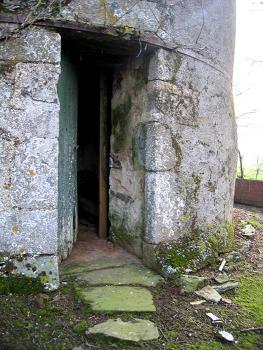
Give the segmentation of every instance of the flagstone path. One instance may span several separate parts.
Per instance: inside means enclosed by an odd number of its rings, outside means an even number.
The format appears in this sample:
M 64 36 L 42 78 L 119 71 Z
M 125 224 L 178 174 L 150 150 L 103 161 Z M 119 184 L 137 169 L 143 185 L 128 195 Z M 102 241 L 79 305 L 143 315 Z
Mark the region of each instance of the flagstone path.
M 142 313 L 147 312 L 155 312 L 155 307 L 150 288 L 153 288 L 163 281 L 162 277 L 143 266 L 140 260 L 120 248 L 105 240 L 98 239 L 92 230 L 83 226 L 80 230 L 77 243 L 73 249 L 70 257 L 61 264 L 61 271 L 62 281 L 73 281 L 77 295 L 84 305 L 88 305 L 93 312 L 106 313 L 113 313 L 130 312 Z M 101 334 L 119 339 L 135 341 L 155 339 L 158 338 L 158 330 L 155 324 L 147 320 L 139 319 L 128 322 L 124 322 L 120 319 L 114 319 L 114 317 L 92 327 L 87 332 L 91 334 Z

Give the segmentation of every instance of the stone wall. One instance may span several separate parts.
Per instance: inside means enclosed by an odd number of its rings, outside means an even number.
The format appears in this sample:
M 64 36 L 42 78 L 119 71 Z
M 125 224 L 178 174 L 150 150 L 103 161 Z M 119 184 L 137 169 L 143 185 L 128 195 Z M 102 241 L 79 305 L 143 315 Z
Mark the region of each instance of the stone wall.
M 112 133 L 111 142 L 112 164 L 110 179 L 110 219 L 112 226 L 112 237 L 127 249 L 142 257 L 149 266 L 154 266 L 165 273 L 196 269 L 211 260 L 218 252 L 228 249 L 232 234 L 231 215 L 236 167 L 236 130 L 232 100 L 231 84 L 234 46 L 235 0 L 150 1 L 114 0 L 103 1 L 89 0 L 70 1 L 53 15 L 52 19 L 94 28 L 103 34 L 104 42 L 107 34 L 116 39 L 132 40 L 138 44 L 138 50 L 126 67 L 115 71 L 112 106 Z M 57 211 L 57 126 L 58 106 L 56 88 L 59 71 L 59 38 L 57 34 L 33 28 L 34 35 L 24 33 L 22 38 L 2 42 L 1 60 L 3 67 L 2 92 L 4 117 L 0 121 L 5 155 L 1 169 L 3 174 L 1 219 L 5 226 L 4 250 L 17 254 L 19 248 L 30 254 L 49 254 L 55 258 L 56 237 L 54 233 Z M 25 247 L 18 244 L 23 231 L 27 235 L 51 235 L 53 239 L 22 239 L 27 243 Z M 150 56 L 146 40 L 163 47 Z M 38 228 L 40 217 L 42 226 Z
M 153 264 L 153 254 L 157 257 L 156 265 L 161 264 L 164 271 L 173 271 L 183 269 L 195 269 L 206 263 L 219 252 L 227 249 L 232 237 L 231 218 L 231 210 L 233 203 L 234 178 L 236 166 L 236 130 L 231 92 L 231 81 L 223 74 L 205 63 L 185 55 L 159 50 L 151 60 L 148 87 L 148 104 L 146 142 L 146 218 L 144 256 L 149 265 Z M 147 254 L 148 248 L 151 254 Z
M 13 37 L 6 41 L 0 41 L 1 106 L 0 127 L 1 146 L 0 157 L 0 216 L 1 238 L 1 255 L 5 255 L 5 261 L 10 258 L 15 273 L 20 272 L 33 276 L 41 276 L 41 280 L 50 287 L 58 285 L 57 226 L 58 133 L 58 127 L 59 103 L 57 95 L 57 84 L 60 71 L 60 36 L 56 33 L 34 28 L 23 32 L 22 36 Z

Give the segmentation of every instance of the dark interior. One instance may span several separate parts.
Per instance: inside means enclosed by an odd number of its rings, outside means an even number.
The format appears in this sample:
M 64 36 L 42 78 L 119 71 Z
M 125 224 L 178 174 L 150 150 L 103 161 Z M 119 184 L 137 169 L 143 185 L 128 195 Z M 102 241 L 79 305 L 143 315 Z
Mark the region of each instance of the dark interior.
M 78 66 L 79 75 L 78 108 L 78 208 L 79 224 L 95 224 L 97 227 L 98 219 L 98 188 L 99 184 L 98 177 L 99 147 L 99 136 L 100 90 L 100 71 L 99 67 L 91 67 L 85 60 L 81 59 Z

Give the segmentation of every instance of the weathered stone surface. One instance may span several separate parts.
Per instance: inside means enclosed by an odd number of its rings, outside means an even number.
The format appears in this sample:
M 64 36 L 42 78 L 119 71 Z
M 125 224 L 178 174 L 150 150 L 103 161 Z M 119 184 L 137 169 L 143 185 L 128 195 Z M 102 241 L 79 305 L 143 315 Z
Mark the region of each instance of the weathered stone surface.
M 145 241 L 149 243 L 157 244 L 163 241 L 170 240 L 178 238 L 180 230 L 180 223 L 178 224 L 179 217 L 183 214 L 185 206 L 185 202 L 183 197 L 178 192 L 176 184 L 176 174 L 172 171 L 163 171 L 165 172 L 148 173 L 146 174 L 145 195 L 146 206 L 145 213 L 146 224 Z
M 111 238 L 141 258 L 144 253 L 148 263 L 156 261 L 146 249 L 150 247 L 152 253 L 157 251 L 153 246 L 172 240 L 174 244 L 184 235 L 202 231 L 202 241 L 195 244 L 202 249 L 202 254 L 195 260 L 202 266 L 214 252 L 207 245 L 212 239 L 217 251 L 229 241 L 231 214 L 236 166 L 236 130 L 231 93 L 231 82 L 234 42 L 234 15 L 234 0 L 212 0 L 204 4 L 191 0 L 184 4 L 178 0 L 173 2 L 140 1 L 135 4 L 129 0 L 105 2 L 77 0 L 62 7 L 58 18 L 105 29 L 104 33 L 127 39 L 134 38 L 141 44 L 128 63 L 117 68 L 113 77 L 111 153 L 119 167 L 111 169 L 110 176 L 109 218 L 111 223 Z M 60 34 L 32 25 L 20 34 L 0 43 L 1 77 L 1 139 L 4 150 L 0 152 L 1 209 L 5 215 L 22 207 L 32 211 L 32 221 L 44 209 L 55 208 L 57 193 L 57 173 L 54 167 L 58 150 L 54 141 L 58 136 L 58 113 L 57 85 L 60 57 Z M 142 42 L 147 36 L 176 49 L 170 51 L 162 49 L 149 54 L 148 47 Z M 35 140 L 39 158 L 32 152 L 32 164 L 38 169 L 31 168 L 31 152 L 26 161 L 20 153 L 31 143 L 28 139 Z M 72 237 L 61 236 L 62 231 L 56 233 L 62 246 L 58 249 L 66 257 Z M 47 159 L 41 154 L 53 148 L 54 154 L 46 165 L 39 162 Z M 30 244 L 44 248 L 46 243 L 35 242 Z M 50 148 L 38 146 L 43 140 L 43 145 L 49 143 Z M 174 271 L 177 266 L 165 266 Z M 25 160 L 25 167 L 17 158 Z M 69 219 L 65 227 L 73 224 Z
M 17 63 L 16 68 L 16 76 L 15 78 L 16 82 L 15 86 L 14 93 L 10 102 L 11 107 L 18 109 L 26 108 L 28 100 L 39 101 L 53 103 L 58 103 L 57 89 L 57 85 L 60 71 L 60 67 L 58 65 L 38 63 Z
M 22 252 L 16 256 L 0 258 L 1 266 L 2 271 L 5 271 L 5 267 L 8 263 L 8 272 L 12 275 L 23 275 L 34 278 L 39 278 L 41 283 L 44 284 L 45 289 L 49 290 L 53 290 L 59 288 L 58 259 L 57 255 L 36 255 L 38 254 L 30 255 L 23 255 Z M 9 268 L 12 267 L 12 269 Z
M 141 1 L 134 4 L 129 0 L 113 1 L 109 1 L 105 4 L 99 3 L 95 0 L 86 1 L 84 0 L 78 0 L 71 3 L 63 9 L 61 14 L 64 19 L 73 21 L 77 18 L 85 22 L 95 26 L 99 26 L 103 25 L 110 28 L 125 26 L 129 28 L 131 33 L 136 29 L 140 28 L 141 32 L 150 31 L 151 36 L 157 35 L 167 44 L 177 48 L 181 51 L 205 61 L 227 71 L 231 75 L 234 40 L 230 33 L 234 33 L 234 29 L 235 25 L 234 16 L 228 16 L 235 13 L 235 8 L 234 1 L 223 0 L 219 3 L 214 0 L 209 2 L 209 4 L 200 4 L 194 0 L 189 1 L 185 4 L 178 0 L 167 3 L 152 1 Z M 205 22 L 205 27 L 203 24 L 203 19 Z
M 150 287 L 156 286 L 160 282 L 163 280 L 160 276 L 145 268 L 141 266 L 131 265 L 130 266 L 118 267 L 88 272 L 81 274 L 77 277 L 78 282 L 79 281 L 87 282 L 89 286 L 90 285 L 140 285 Z
M 134 321 L 124 322 L 120 319 L 109 319 L 109 320 L 91 327 L 86 334 L 103 334 L 103 335 L 123 340 L 131 341 L 135 342 L 158 339 L 159 335 L 158 330 L 152 321 L 136 319 Z
M 46 254 L 57 254 L 57 212 L 55 209 L 51 210 L 21 210 L 3 211 L 0 216 L 1 238 L 1 250 L 4 252 L 8 252 L 12 254 L 35 254 L 39 255 Z
M 190 275 L 182 275 L 175 279 L 175 284 L 180 287 L 181 287 L 181 293 L 192 293 L 198 289 L 202 288 L 203 287 L 208 284 L 208 282 L 207 278 L 203 277 L 196 276 Z
M 132 256 L 128 257 L 116 257 L 112 256 L 110 257 L 100 257 L 96 259 L 91 260 L 87 262 L 73 262 L 69 264 L 66 264 L 61 267 L 61 273 L 64 275 L 78 274 L 80 273 L 98 270 L 102 269 L 106 269 L 116 267 L 122 267 L 128 265 L 137 263 L 136 262 L 136 258 Z
M 58 174 L 58 170 L 57 165 L 58 161 L 57 157 L 58 151 L 58 143 L 56 139 L 32 138 L 26 142 L 16 147 L 14 162 L 14 169 L 11 176 L 11 185 L 10 194 L 12 206 L 25 209 L 36 209 L 34 210 L 47 209 L 49 210 L 57 208 Z
M 50 139 L 58 137 L 59 123 L 58 124 L 59 105 L 54 103 L 48 103 L 39 101 L 35 101 L 28 99 L 25 109 L 19 110 L 12 108 L 2 108 L 0 111 L 0 127 L 11 135 L 12 137 L 22 141 L 33 138 L 41 138 Z
M 175 167 L 177 161 L 176 156 L 175 150 L 173 146 L 173 142 L 171 137 L 171 133 L 168 127 L 159 123 L 148 123 L 145 128 L 146 130 L 146 142 L 145 146 L 146 150 L 145 159 L 145 166 L 147 171 L 166 171 L 170 170 Z
M 22 36 L 12 37 L 5 41 L 5 40 L 0 42 L 0 60 L 4 60 L 14 62 L 37 62 L 60 63 L 60 44 L 61 40 L 59 34 L 49 30 L 30 26 L 28 29 L 24 30 Z
M 211 301 L 217 303 L 222 299 L 221 295 L 212 287 L 210 286 L 206 286 L 200 290 L 195 292 L 198 296 L 203 298 L 208 301 Z
M 77 288 L 77 293 L 79 297 L 82 301 L 90 306 L 93 311 L 113 311 L 117 312 L 121 311 L 134 312 L 151 312 L 155 311 L 155 307 L 153 301 L 151 293 L 146 289 L 138 287 L 116 286 L 102 286 L 104 287 L 84 288 Z
M 222 293 L 227 291 L 236 289 L 238 286 L 238 282 L 233 282 L 229 281 L 229 282 L 224 283 L 220 285 L 214 285 L 212 286 L 217 292 Z
M 144 71 L 146 64 L 145 60 L 140 59 L 135 62 L 131 62 L 114 76 L 113 86 L 112 107 L 112 124 L 111 147 L 111 153 L 119 167 L 112 167 L 110 173 L 109 210 L 109 218 L 111 225 L 111 236 L 113 240 L 130 252 L 142 258 L 142 238 L 144 234 L 144 154 L 145 150 L 144 143 L 144 128 L 142 125 L 143 116 L 145 112 L 147 95 L 146 88 L 147 75 Z

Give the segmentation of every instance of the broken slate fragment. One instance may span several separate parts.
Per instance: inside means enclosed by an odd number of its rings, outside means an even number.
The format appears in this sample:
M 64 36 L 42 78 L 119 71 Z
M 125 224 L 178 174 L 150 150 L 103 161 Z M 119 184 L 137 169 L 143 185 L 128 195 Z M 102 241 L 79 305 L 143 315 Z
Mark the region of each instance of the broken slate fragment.
M 222 323 L 222 320 L 212 313 L 206 313 L 206 314 L 211 320 L 213 324 Z
M 221 293 L 231 290 L 236 289 L 238 286 L 238 282 L 232 282 L 230 281 L 223 284 L 219 285 L 213 285 L 212 288 L 214 288 L 217 292 Z
M 181 287 L 180 292 L 184 294 L 192 293 L 197 290 L 203 287 L 208 284 L 208 282 L 207 278 L 203 277 L 188 275 L 181 275 L 175 280 L 175 284 L 180 287 Z
M 232 300 L 227 298 L 222 297 L 221 301 L 226 304 L 232 304 Z
M 218 270 L 221 272 L 222 272 L 224 268 L 226 263 L 226 259 L 223 259 L 220 265 Z
M 217 333 L 217 337 L 225 342 L 229 343 L 233 343 L 234 342 L 234 338 L 232 334 L 226 331 L 222 330 Z
M 222 284 L 228 282 L 229 280 L 229 278 L 227 274 L 223 273 L 224 274 L 220 274 L 218 275 L 214 278 L 215 280 L 218 284 Z
M 213 288 L 210 286 L 206 286 L 200 290 L 195 292 L 198 296 L 207 300 L 207 301 L 211 301 L 217 303 L 222 299 L 221 295 Z
M 111 319 L 91 327 L 86 333 L 87 335 L 96 334 L 103 334 L 103 335 L 123 340 L 136 342 L 157 339 L 159 336 L 158 330 L 154 323 L 148 320 L 144 320 L 136 319 L 134 321 L 124 322 L 120 319 Z

